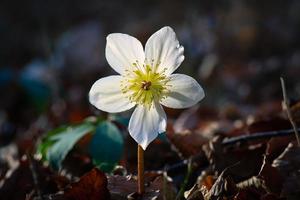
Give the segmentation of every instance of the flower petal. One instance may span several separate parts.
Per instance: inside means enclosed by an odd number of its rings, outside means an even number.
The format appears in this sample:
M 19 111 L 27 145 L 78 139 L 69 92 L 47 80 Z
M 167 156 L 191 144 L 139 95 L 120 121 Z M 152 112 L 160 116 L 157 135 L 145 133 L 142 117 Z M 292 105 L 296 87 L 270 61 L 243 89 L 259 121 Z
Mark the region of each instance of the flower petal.
M 107 112 L 113 113 L 126 111 L 135 106 L 135 103 L 129 101 L 129 99 L 121 92 L 121 88 L 120 83 L 121 85 L 122 76 L 116 75 L 112 76 L 110 76 L 102 78 L 96 81 L 91 88 L 89 94 L 89 100 L 91 104 L 92 104 L 99 109 L 104 111 Z
M 125 34 L 117 33 L 112 33 L 114 34 L 110 34 L 107 36 L 106 51 L 106 58 L 108 62 L 113 69 L 120 74 L 124 74 L 126 69 L 130 69 L 132 66 L 132 64 L 138 62 L 138 64 L 143 65 L 145 57 L 143 47 L 141 43 L 135 38 L 129 35 Z
M 169 75 L 175 71 L 184 60 L 184 49 L 179 43 L 176 37 L 176 35 L 172 28 L 168 27 L 164 27 L 158 31 L 153 34 L 148 40 L 145 47 L 146 63 L 155 67 L 157 72 L 161 72 L 165 70 L 164 74 Z
M 189 76 L 182 74 L 174 74 L 170 75 L 170 80 L 168 83 L 168 88 L 170 92 L 167 97 L 161 100 L 161 104 L 167 107 L 174 108 L 186 108 L 194 105 L 202 99 L 203 99 L 205 95 L 203 90 L 201 86 L 198 84 L 196 80 Z
M 165 132 L 166 128 L 166 115 L 162 107 L 162 106 L 157 103 L 153 103 L 153 104 L 149 110 L 149 107 L 148 107 L 140 105 L 137 106 L 132 115 L 130 120 L 128 129 L 130 134 L 137 143 L 143 147 L 144 151 L 150 143 L 157 137 L 158 133 L 160 133 Z

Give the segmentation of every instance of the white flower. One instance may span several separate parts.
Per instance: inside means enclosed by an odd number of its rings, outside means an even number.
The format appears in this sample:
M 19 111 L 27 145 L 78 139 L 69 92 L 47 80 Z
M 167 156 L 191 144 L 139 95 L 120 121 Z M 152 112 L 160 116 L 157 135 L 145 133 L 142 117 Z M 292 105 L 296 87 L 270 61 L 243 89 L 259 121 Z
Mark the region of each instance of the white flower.
M 180 45 L 172 28 L 168 27 L 164 27 L 152 35 L 147 41 L 144 52 L 142 44 L 135 38 L 126 34 L 114 33 L 107 36 L 106 53 L 106 58 L 111 67 L 120 74 L 106 77 L 100 79 L 94 83 L 89 93 L 89 99 L 92 104 L 99 109 L 107 112 L 114 113 L 125 111 L 130 109 L 136 106 L 130 120 L 128 129 L 130 134 L 138 144 L 140 144 L 144 149 L 156 138 L 158 134 L 166 131 L 166 115 L 161 105 L 172 108 L 186 108 L 194 105 L 204 97 L 204 92 L 200 85 L 191 77 L 183 74 L 172 74 L 184 60 L 184 48 Z

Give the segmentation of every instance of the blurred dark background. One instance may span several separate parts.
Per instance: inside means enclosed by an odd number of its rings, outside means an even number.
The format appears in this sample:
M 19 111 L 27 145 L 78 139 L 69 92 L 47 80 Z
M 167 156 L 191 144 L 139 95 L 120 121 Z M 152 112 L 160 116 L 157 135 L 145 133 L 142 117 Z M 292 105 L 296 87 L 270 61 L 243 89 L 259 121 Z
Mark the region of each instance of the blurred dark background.
M 163 26 L 171 26 L 176 32 L 180 42 L 185 48 L 185 60 L 179 71 L 191 75 L 199 81 L 206 92 L 206 97 L 200 105 L 223 109 L 227 105 L 247 105 L 249 113 L 254 106 L 280 101 L 282 97 L 279 76 L 285 77 L 289 96 L 295 99 L 300 96 L 300 1 L 294 0 L 221 0 L 217 1 L 207 0 L 192 1 L 156 0 L 135 1 L 118 0 L 112 1 L 90 0 L 83 1 L 75 0 L 34 0 L 20 1 L 14 0 L 0 1 L 0 89 L 2 94 L 0 100 L 0 136 L 2 144 L 16 136 L 36 130 L 47 130 L 60 124 L 79 122 L 87 116 L 98 113 L 88 102 L 87 94 L 92 83 L 99 78 L 112 73 L 104 54 L 106 36 L 113 32 L 127 33 L 136 37 L 145 44 L 148 37 Z

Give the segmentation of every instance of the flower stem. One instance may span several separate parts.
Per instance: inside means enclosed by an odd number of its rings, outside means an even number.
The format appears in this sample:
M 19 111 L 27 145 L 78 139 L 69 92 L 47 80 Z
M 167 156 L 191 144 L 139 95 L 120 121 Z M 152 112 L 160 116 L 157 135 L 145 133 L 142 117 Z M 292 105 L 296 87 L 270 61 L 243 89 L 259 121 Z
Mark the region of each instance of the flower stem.
M 144 182 L 144 152 L 143 148 L 139 145 L 138 146 L 138 192 L 141 196 L 143 194 L 145 189 L 144 186 L 145 185 Z

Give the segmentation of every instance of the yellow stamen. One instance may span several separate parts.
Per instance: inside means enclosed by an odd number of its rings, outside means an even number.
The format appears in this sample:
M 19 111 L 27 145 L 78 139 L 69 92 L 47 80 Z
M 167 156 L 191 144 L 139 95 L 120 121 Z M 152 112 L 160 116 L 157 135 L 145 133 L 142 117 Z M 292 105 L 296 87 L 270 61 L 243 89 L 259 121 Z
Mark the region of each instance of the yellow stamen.
M 165 98 L 168 92 L 167 86 L 167 82 L 169 82 L 169 78 L 165 77 L 164 71 L 161 73 L 156 73 L 150 65 L 145 65 L 142 67 L 135 67 L 138 65 L 135 63 L 133 63 L 134 70 L 128 71 L 126 75 L 124 75 L 124 80 L 122 81 L 121 88 L 122 91 L 131 101 L 142 105 L 151 106 L 153 101 L 158 101 L 163 98 Z

